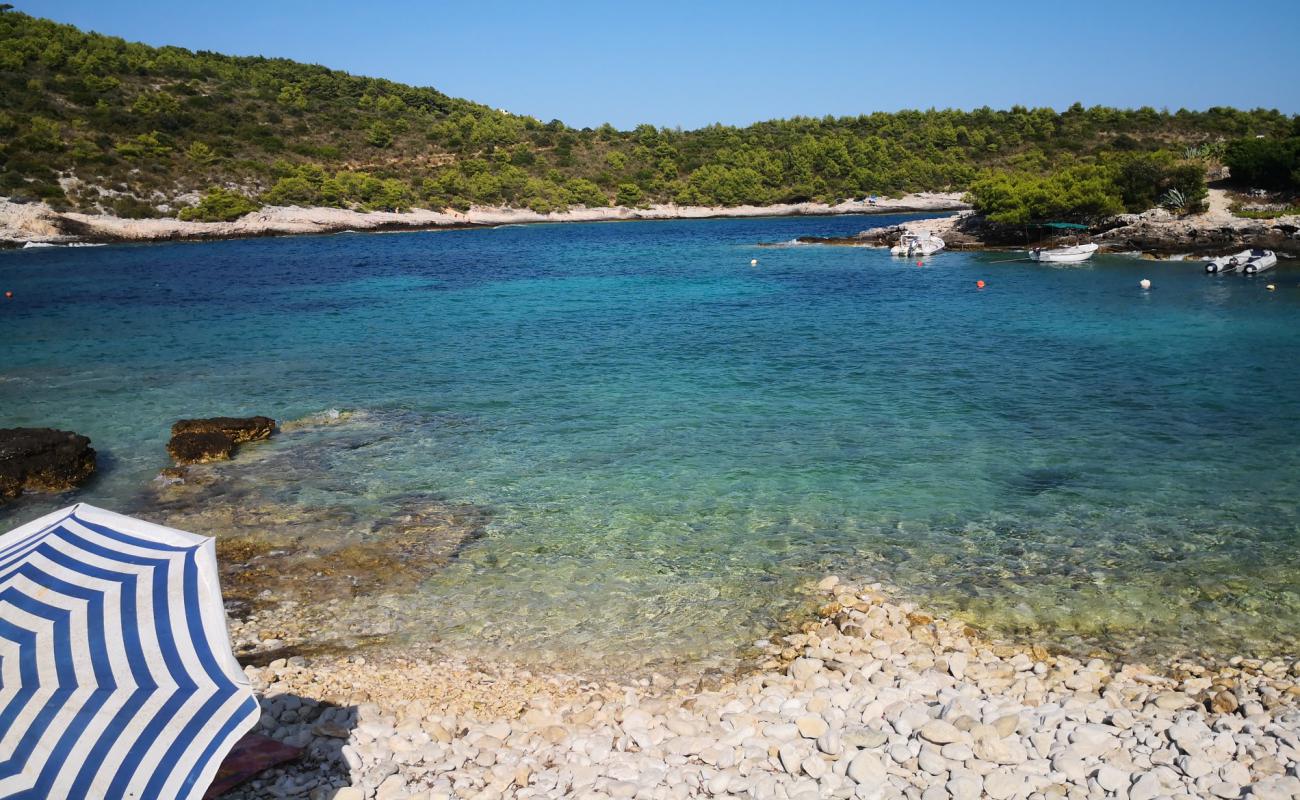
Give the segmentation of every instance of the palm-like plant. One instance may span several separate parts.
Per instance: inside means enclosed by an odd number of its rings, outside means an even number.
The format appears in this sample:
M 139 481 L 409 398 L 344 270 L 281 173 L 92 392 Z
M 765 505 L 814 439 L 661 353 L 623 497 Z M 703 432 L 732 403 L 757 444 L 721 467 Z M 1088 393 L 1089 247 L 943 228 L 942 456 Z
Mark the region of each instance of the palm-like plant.
M 1186 209 L 1188 205 L 1188 201 L 1184 193 L 1176 188 L 1171 188 L 1160 197 L 1159 204 L 1163 207 L 1172 211 L 1180 212 Z

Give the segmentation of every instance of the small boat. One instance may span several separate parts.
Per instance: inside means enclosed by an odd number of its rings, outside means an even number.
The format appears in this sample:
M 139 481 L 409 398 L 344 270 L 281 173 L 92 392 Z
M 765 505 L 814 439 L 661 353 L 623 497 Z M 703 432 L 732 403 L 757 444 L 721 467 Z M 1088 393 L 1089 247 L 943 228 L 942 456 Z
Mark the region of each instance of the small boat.
M 1052 248 L 1034 248 L 1029 251 L 1030 260 L 1046 263 L 1077 263 L 1089 259 L 1100 247 L 1096 244 L 1091 242 L 1062 247 Z
M 919 233 L 909 231 L 902 234 L 898 243 L 890 249 L 891 254 L 897 256 L 927 256 L 945 248 L 945 242 L 939 237 L 927 232 Z
M 1251 254 L 1251 250 L 1244 250 L 1238 253 L 1219 256 L 1204 263 L 1205 271 L 1210 274 L 1225 274 L 1235 272 L 1249 259 Z
M 1255 248 L 1250 251 L 1250 256 L 1244 263 L 1241 268 L 1244 274 L 1255 274 L 1266 271 L 1276 266 L 1277 262 L 1277 257 L 1273 251 Z

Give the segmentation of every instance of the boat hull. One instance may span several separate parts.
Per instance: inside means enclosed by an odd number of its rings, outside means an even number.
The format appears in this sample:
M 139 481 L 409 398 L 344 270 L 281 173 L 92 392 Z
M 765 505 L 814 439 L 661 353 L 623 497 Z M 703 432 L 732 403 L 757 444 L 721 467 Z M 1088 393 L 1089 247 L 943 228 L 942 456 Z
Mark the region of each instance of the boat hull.
M 1221 256 L 1205 262 L 1205 271 L 1210 274 L 1227 274 L 1237 271 L 1244 264 L 1248 262 L 1251 256 L 1251 251 L 1245 250 L 1238 253 Z
M 1099 249 L 1095 243 L 1070 247 L 1045 250 L 1031 250 L 1029 255 L 1031 260 L 1043 263 L 1079 263 L 1087 260 Z
M 1246 274 L 1257 274 L 1271 269 L 1277 265 L 1277 256 L 1270 252 L 1265 255 L 1252 258 L 1242 267 L 1242 271 Z
M 922 257 L 930 255 L 944 249 L 946 243 L 940 238 L 933 235 L 921 235 L 909 233 L 905 233 L 899 243 L 889 249 L 893 256 Z

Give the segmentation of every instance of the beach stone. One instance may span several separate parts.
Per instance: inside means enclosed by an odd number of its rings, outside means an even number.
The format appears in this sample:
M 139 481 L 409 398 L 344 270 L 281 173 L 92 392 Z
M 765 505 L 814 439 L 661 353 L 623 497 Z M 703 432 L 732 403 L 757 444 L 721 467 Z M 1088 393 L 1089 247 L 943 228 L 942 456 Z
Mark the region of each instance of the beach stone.
M 843 734 L 844 743 L 849 746 L 864 749 L 872 749 L 880 747 L 888 741 L 888 735 L 882 731 L 870 728 L 860 728 L 847 731 Z
M 796 725 L 800 734 L 805 738 L 816 739 L 827 733 L 829 727 L 827 723 L 821 716 L 811 715 L 799 717 L 796 721 Z
M 875 786 L 885 781 L 887 777 L 885 766 L 878 756 L 865 750 L 860 752 L 850 761 L 847 771 L 848 777 L 858 784 L 864 784 L 870 786 Z
M 1214 771 L 1213 765 L 1205 759 L 1196 756 L 1188 755 L 1183 755 L 1176 758 L 1174 762 L 1175 766 L 1181 773 L 1194 780 L 1209 774 Z
M 802 764 L 805 757 L 805 750 L 792 742 L 788 742 L 779 746 L 778 753 L 778 757 L 782 767 L 788 773 L 792 775 L 798 775 L 802 769 Z
M 1095 777 L 1099 786 L 1109 792 L 1116 792 L 1123 788 L 1127 788 L 1132 780 L 1129 772 L 1107 765 L 1103 765 L 1095 772 Z
M 801 735 L 799 725 L 792 723 L 775 723 L 767 726 L 764 730 L 764 734 L 767 738 L 779 741 L 787 741 L 797 739 Z
M 979 777 L 972 774 L 965 774 L 961 775 L 954 775 L 945 783 L 945 787 L 953 800 L 977 800 L 983 792 L 983 782 Z
M 1129 800 L 1153 800 L 1163 794 L 1164 790 L 1158 777 L 1152 772 L 1146 772 L 1141 774 L 1134 780 L 1132 785 L 1129 789 Z
M 1021 793 L 1025 778 L 1008 770 L 998 769 L 984 776 L 983 783 L 983 789 L 985 794 L 994 800 L 1008 800 Z
M 1220 781 L 1209 786 L 1208 788 L 1211 795 L 1226 800 L 1234 800 L 1241 796 L 1243 789 L 1242 785 L 1236 783 L 1224 781 Z
M 918 756 L 918 765 L 921 770 L 932 775 L 940 775 L 947 772 L 949 765 L 948 760 L 940 753 L 938 749 L 932 746 L 923 746 Z
M 90 446 L 90 438 L 71 432 L 46 428 L 12 428 L 0 430 L 0 503 L 15 498 L 25 491 L 38 492 L 64 492 L 80 486 L 96 471 L 96 453 Z
M 1223 781 L 1243 785 L 1249 784 L 1251 780 L 1250 772 L 1245 765 L 1235 761 L 1230 762 L 1219 769 L 1218 774 Z
M 1005 738 L 1013 734 L 1017 728 L 1020 720 L 1019 714 L 1009 714 L 998 718 L 992 723 L 992 727 L 997 731 L 998 735 Z
M 924 725 L 920 730 L 920 737 L 933 743 L 942 745 L 959 741 L 962 737 L 962 732 L 950 723 L 942 720 L 932 720 Z
M 818 749 L 822 752 L 832 756 L 840 756 L 844 751 L 844 744 L 842 739 L 838 733 L 834 730 L 830 730 L 817 739 L 817 743 Z
M 804 681 L 821 671 L 824 666 L 824 662 L 820 659 L 802 657 L 796 659 L 790 663 L 789 669 L 789 675 L 799 681 Z
M 820 756 L 814 753 L 803 760 L 802 765 L 803 772 L 816 781 L 826 774 L 828 770 L 827 762 Z
M 956 651 L 948 655 L 948 669 L 950 674 L 958 680 L 963 680 L 969 661 L 969 656 L 964 652 L 960 651 Z
M 1239 707 L 1238 701 L 1236 697 L 1232 692 L 1226 691 L 1220 691 L 1212 697 L 1209 703 L 1210 710 L 1221 714 L 1235 714 Z
M 364 790 L 358 787 L 350 786 L 346 786 L 336 790 L 332 796 L 332 800 L 365 800 L 366 796 Z
M 986 737 L 976 739 L 972 749 L 975 758 L 987 762 L 1004 765 L 1013 765 L 1022 763 L 1028 759 L 1027 748 L 1016 739 L 1002 739 Z
M 1180 692 L 1165 692 L 1160 694 L 1155 698 L 1154 703 L 1156 707 L 1165 710 L 1179 710 L 1187 707 L 1193 703 L 1192 699 L 1185 694 Z
M 383 780 L 376 790 L 375 800 L 406 800 L 409 796 L 405 779 L 399 774 L 392 774 Z

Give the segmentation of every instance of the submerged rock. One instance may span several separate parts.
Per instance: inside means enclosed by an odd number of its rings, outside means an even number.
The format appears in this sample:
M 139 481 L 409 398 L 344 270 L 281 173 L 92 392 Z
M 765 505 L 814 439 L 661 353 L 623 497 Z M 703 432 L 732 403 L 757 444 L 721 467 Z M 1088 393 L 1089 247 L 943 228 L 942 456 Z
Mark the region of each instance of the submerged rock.
M 171 428 L 171 438 L 167 445 L 168 453 L 180 464 L 199 464 L 231 459 L 238 444 L 269 439 L 275 428 L 275 420 L 264 416 L 254 416 L 245 418 L 223 417 L 178 420 Z
M 62 492 L 78 487 L 94 473 L 96 467 L 95 452 L 90 446 L 90 438 L 72 432 L 45 428 L 16 428 L 12 429 L 0 429 L 0 501 L 13 499 L 24 491 L 47 492 Z
M 141 493 L 131 513 L 156 522 L 216 538 L 222 589 L 232 621 L 255 634 L 234 644 L 240 659 L 256 661 L 287 654 L 322 653 L 379 645 L 428 619 L 409 599 L 433 573 L 450 563 L 466 544 L 481 535 L 490 519 L 485 508 L 450 502 L 424 491 L 364 497 L 339 464 L 378 438 L 394 436 L 419 420 L 337 413 L 283 425 L 273 441 L 234 460 L 208 461 L 164 469 Z M 219 447 L 236 448 L 224 419 L 179 422 L 173 442 L 212 440 Z M 261 424 L 241 429 L 268 436 L 275 423 L 263 416 Z

